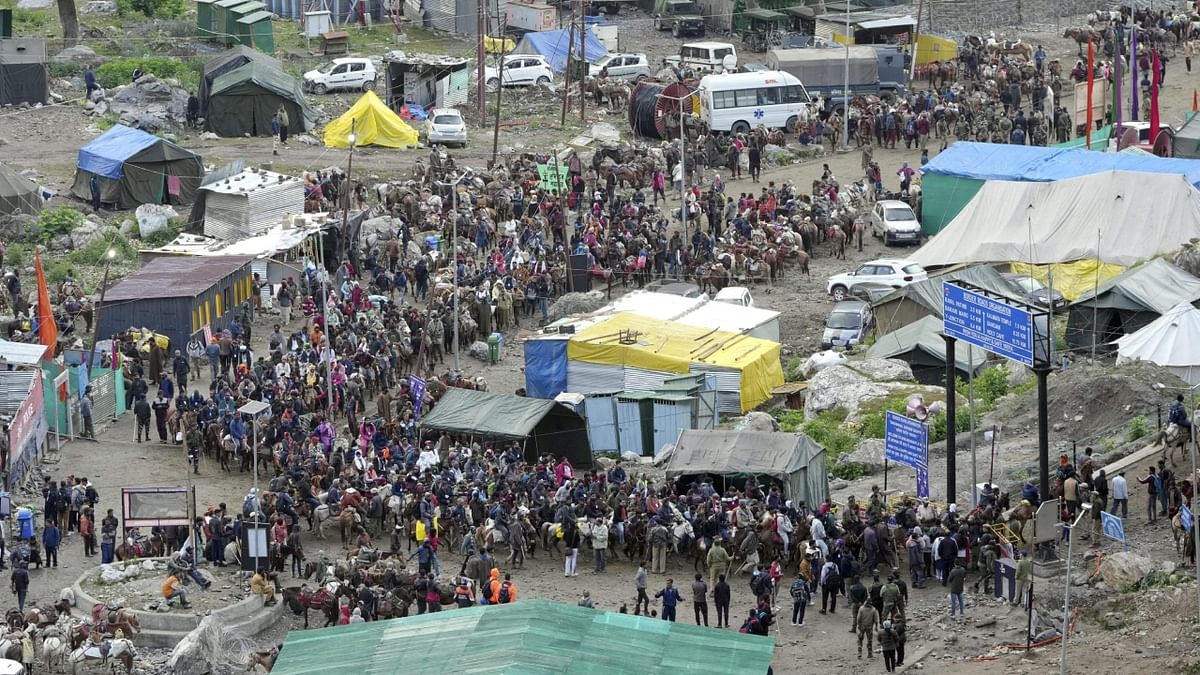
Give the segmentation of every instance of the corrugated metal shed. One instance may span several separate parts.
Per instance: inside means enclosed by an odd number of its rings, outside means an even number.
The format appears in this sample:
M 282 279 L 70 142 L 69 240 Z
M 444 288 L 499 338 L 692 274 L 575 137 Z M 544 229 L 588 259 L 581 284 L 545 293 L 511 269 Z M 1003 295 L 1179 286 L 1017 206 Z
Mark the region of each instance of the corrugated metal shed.
M 167 298 L 194 297 L 206 291 L 214 284 L 244 267 L 253 259 L 249 256 L 231 256 L 209 257 L 180 256 L 159 258 L 153 260 L 106 292 L 105 304 L 121 301 Z
M 8 341 L 0 341 L 0 358 L 9 366 L 28 366 L 37 365 L 42 359 L 46 352 L 46 346 L 39 343 L 27 343 Z
M 249 169 L 223 180 L 200 188 L 207 193 L 204 231 L 206 235 L 228 240 L 236 240 L 261 234 L 281 223 L 285 216 L 304 213 L 304 187 L 302 181 L 292 177 L 264 170 Z
M 675 319 L 678 323 L 705 328 L 713 328 L 735 333 L 746 333 L 752 336 L 775 342 L 780 342 L 779 316 L 781 312 L 755 307 L 747 307 L 719 302 L 708 302 Z

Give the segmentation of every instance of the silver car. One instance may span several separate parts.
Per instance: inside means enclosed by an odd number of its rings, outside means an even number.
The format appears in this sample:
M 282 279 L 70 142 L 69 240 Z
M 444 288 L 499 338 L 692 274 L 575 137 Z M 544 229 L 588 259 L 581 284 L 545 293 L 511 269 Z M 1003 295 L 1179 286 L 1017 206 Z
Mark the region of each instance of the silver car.
M 652 73 L 645 53 L 618 53 L 605 55 L 589 66 L 589 76 L 598 77 L 602 71 L 605 71 L 608 77 L 633 82 L 652 77 Z
M 424 126 L 426 142 L 430 144 L 457 145 L 464 148 L 467 143 L 467 131 L 465 122 L 458 110 L 450 108 L 435 108 L 429 113 Z
M 874 323 L 874 319 L 870 304 L 857 300 L 844 300 L 836 304 L 825 324 L 821 342 L 822 349 L 829 349 L 835 347 L 847 348 L 862 343 L 865 339 Z

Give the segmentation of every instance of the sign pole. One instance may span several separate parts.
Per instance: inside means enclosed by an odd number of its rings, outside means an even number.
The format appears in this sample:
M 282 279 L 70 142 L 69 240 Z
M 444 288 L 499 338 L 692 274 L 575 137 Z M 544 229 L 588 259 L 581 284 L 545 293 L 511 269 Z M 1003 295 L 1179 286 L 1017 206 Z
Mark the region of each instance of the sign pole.
M 1191 457 L 1192 475 L 1189 480 L 1195 487 L 1197 472 L 1197 433 L 1194 426 L 1191 434 L 1190 453 Z M 1192 513 L 1191 517 L 1193 542 L 1195 547 L 1193 551 L 1200 551 L 1200 525 L 1197 521 L 1195 514 L 1197 511 L 1194 501 L 1190 509 Z M 1197 582 L 1197 598 L 1198 618 L 1200 618 L 1200 581 Z M 1197 419 L 1197 415 L 1200 415 L 1200 409 L 1193 413 L 1193 420 Z
M 885 452 L 884 480 L 884 484 L 883 488 L 885 493 L 887 492 L 888 488 L 888 483 L 889 463 Z
M 968 372 L 968 396 L 970 429 L 969 448 L 970 446 L 972 479 L 971 500 L 972 508 L 978 506 L 978 495 L 975 488 L 978 484 L 975 427 L 976 420 L 973 381 L 973 346 L 968 343 L 968 356 L 967 360 Z
M 1060 675 L 1067 675 L 1067 653 L 1070 624 L 1070 599 L 1071 577 L 1071 566 L 1073 547 L 1073 542 L 1077 535 L 1077 528 L 1091 509 L 1082 509 L 1070 527 L 1070 532 L 1068 536 L 1068 550 L 1065 580 L 1063 620 L 1062 627 L 1062 645 L 1060 659 Z
M 1025 651 L 1028 653 L 1031 649 L 1032 635 L 1033 607 L 1033 583 L 1032 579 L 1027 594 L 1027 642 Z
M 956 361 L 955 352 L 956 338 L 948 336 L 944 336 L 946 344 L 945 385 L 947 401 L 946 412 L 946 472 L 947 492 L 946 499 L 948 504 L 956 503 L 956 403 Z

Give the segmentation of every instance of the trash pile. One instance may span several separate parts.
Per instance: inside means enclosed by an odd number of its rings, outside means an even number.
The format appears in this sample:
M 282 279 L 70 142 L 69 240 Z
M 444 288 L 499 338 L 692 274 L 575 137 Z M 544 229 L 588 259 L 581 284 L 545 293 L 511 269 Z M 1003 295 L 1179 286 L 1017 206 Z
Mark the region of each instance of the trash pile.
M 602 291 L 589 291 L 587 292 L 570 292 L 563 295 L 553 303 L 549 310 L 549 318 L 551 322 L 564 317 L 594 312 L 608 303 Z

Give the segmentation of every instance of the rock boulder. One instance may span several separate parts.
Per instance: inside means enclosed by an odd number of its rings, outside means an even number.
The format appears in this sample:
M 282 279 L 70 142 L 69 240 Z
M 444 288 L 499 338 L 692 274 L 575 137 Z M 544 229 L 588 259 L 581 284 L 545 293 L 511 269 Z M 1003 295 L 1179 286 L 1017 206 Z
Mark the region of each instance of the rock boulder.
M 837 458 L 837 463 L 855 463 L 861 465 L 867 474 L 872 474 L 882 472 L 884 468 L 885 447 L 883 439 L 867 439 L 860 442 L 851 452 L 843 454 Z
M 1148 557 L 1130 552 L 1118 552 L 1105 557 L 1100 566 L 1098 574 L 1104 582 L 1118 588 L 1122 585 L 1134 585 L 1140 582 L 1154 567 L 1154 561 Z
M 844 365 L 840 365 L 820 370 L 809 382 L 808 393 L 805 404 L 805 419 L 814 419 L 819 413 L 841 407 L 852 415 L 857 412 L 860 403 L 867 399 L 886 397 L 891 390 L 886 385 L 875 382 L 853 369 Z

